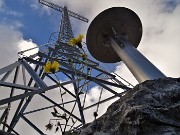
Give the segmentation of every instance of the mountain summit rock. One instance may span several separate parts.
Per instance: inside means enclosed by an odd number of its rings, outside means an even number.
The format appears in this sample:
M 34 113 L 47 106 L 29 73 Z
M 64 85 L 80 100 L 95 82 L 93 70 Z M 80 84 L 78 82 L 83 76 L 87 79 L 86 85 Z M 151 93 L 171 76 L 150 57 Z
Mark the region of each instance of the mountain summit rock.
M 105 114 L 91 123 L 84 126 L 81 130 L 79 134 L 82 135 L 180 135 L 180 78 L 164 78 L 166 79 L 149 80 L 135 86 L 133 90 L 128 92 L 121 98 L 110 105 L 107 110 Z

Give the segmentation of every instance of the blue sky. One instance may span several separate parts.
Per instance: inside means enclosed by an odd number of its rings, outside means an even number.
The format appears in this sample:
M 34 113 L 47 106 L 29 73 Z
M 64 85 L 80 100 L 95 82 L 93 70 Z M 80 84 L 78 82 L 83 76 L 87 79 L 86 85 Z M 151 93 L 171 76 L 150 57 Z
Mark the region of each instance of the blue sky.
M 180 31 L 180 0 L 138 0 L 134 1 L 130 0 L 93 0 L 89 1 L 77 0 L 52 0 L 54 3 L 62 5 L 67 5 L 69 9 L 70 9 L 88 18 L 90 23 L 84 23 L 77 20 L 71 18 L 73 28 L 75 35 L 82 32 L 85 36 L 88 27 L 93 18 L 99 13 L 108 8 L 115 6 L 123 6 L 131 9 L 137 13 L 141 20 L 143 25 L 143 36 L 140 44 L 138 50 L 150 60 L 154 64 L 166 75 L 169 77 L 180 77 L 180 60 L 179 62 L 180 54 L 180 37 L 179 39 Z M 59 29 L 60 13 L 43 6 L 37 2 L 39 0 L 0 0 L 0 68 L 8 65 L 12 63 L 17 60 L 17 53 L 22 50 L 46 43 L 48 42 L 49 37 L 51 33 L 56 31 Z M 133 84 L 137 84 L 137 82 L 129 71 L 124 64 L 118 63 L 114 66 L 109 65 L 105 67 L 110 70 L 114 69 L 116 73 L 123 77 Z M 94 87 L 89 99 L 97 98 L 96 93 L 98 87 Z M 106 104 L 102 110 L 101 114 L 105 111 L 108 105 Z M 31 130 L 28 130 L 32 135 Z M 86 118 L 90 121 L 92 119 Z M 104 63 L 99 63 L 102 65 Z M 0 97 L 2 96 L 0 93 Z
M 19 28 L 18 30 L 23 33 L 23 37 L 25 40 L 32 39 L 33 41 L 34 42 L 38 44 L 43 44 L 47 42 L 51 33 L 58 30 L 56 29 L 59 27 L 60 13 L 61 12 L 51 10 L 51 11 L 53 15 L 51 16 L 46 14 L 46 12 L 43 13 L 43 10 L 39 10 L 32 7 L 32 1 L 24 1 L 18 0 L 15 2 L 10 0 L 6 0 L 2 8 L 3 8 L 4 12 L 0 12 L 1 23 L 11 24 L 14 25 L 14 23 L 19 23 Z M 43 8 L 40 3 L 40 8 Z

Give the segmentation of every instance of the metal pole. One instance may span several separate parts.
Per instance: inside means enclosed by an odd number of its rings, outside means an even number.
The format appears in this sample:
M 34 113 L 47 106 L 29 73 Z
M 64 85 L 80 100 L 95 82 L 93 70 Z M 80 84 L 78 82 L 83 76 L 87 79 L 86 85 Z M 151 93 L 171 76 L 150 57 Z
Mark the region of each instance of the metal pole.
M 127 40 L 119 36 L 111 36 L 113 37 L 109 37 L 111 44 L 115 51 L 121 59 L 129 69 L 139 83 L 143 82 L 147 80 L 151 80 L 161 78 L 165 78 L 166 76 L 156 67 L 145 57 Z

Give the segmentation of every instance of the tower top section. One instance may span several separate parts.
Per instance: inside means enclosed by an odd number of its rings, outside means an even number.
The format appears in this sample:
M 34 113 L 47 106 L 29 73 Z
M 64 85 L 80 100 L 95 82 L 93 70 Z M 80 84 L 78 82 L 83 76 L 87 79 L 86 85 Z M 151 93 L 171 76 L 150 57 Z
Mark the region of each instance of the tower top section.
M 43 0 L 38 0 L 39 2 L 40 3 L 54 9 L 55 10 L 62 12 L 63 12 L 64 7 L 59 6 L 53 3 Z M 68 12 L 68 15 L 75 18 L 85 22 L 88 22 L 88 19 L 70 10 L 66 11 Z
M 66 6 L 62 7 L 49 2 L 44 0 L 38 0 L 39 2 L 40 3 L 56 10 L 62 12 L 61 22 L 60 25 L 60 29 L 59 29 L 57 41 L 60 42 L 67 43 L 70 39 L 74 37 L 74 36 L 71 25 L 69 17 L 70 16 L 82 21 L 87 22 L 88 22 L 88 19 L 82 16 L 80 16 L 80 15 L 69 10 L 68 10 Z

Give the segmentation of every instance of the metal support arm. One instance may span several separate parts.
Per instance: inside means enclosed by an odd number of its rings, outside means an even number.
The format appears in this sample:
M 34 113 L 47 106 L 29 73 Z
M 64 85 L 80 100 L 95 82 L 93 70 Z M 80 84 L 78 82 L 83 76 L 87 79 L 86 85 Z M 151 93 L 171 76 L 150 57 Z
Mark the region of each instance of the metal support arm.
M 139 83 L 143 82 L 147 80 L 151 80 L 161 78 L 167 77 L 156 67 L 145 57 L 127 40 L 121 37 L 117 36 L 114 36 L 109 38 L 111 42 L 111 46 L 113 47 L 115 51 L 132 73 Z

